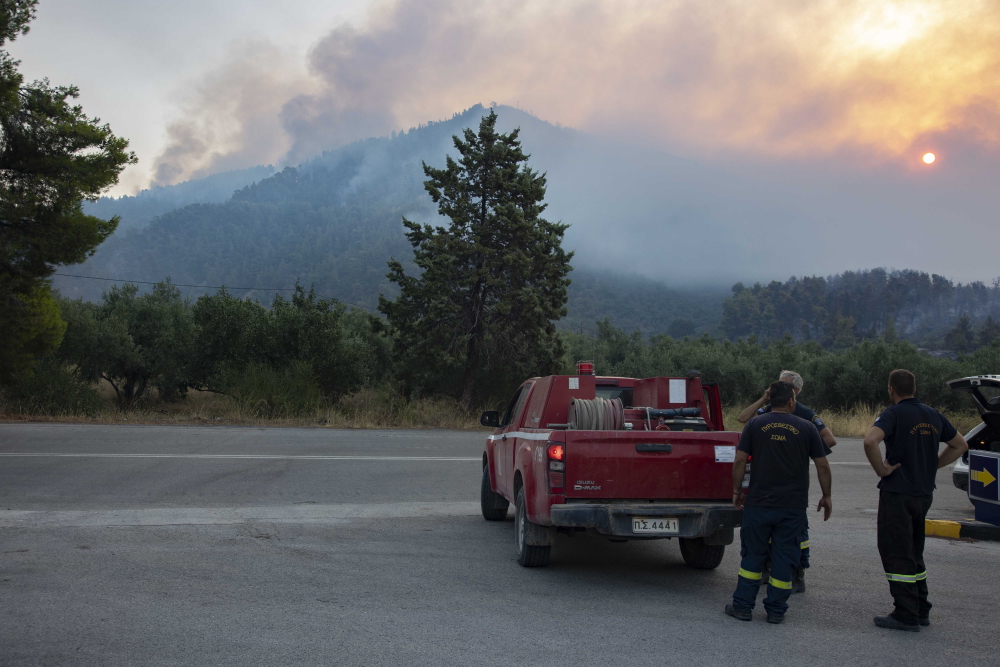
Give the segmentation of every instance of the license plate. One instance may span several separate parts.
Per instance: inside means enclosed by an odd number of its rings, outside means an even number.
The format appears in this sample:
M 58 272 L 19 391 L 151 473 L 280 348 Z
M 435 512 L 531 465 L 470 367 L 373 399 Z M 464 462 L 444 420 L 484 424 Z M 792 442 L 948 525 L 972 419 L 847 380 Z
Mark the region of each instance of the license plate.
M 678 518 L 656 518 L 632 517 L 632 531 L 636 534 L 677 534 L 679 530 Z

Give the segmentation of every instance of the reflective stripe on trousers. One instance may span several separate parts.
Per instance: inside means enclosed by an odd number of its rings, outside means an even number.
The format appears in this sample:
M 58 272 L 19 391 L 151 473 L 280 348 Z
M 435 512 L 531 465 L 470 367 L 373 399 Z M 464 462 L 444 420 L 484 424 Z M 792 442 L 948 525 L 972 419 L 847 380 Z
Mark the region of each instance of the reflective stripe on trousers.
M 914 575 L 910 575 L 890 573 L 886 573 L 886 576 L 889 581 L 894 581 L 906 583 L 915 583 L 918 581 L 924 580 L 928 577 L 926 571 Z
M 792 582 L 788 581 L 782 581 L 771 577 L 769 580 L 769 584 L 778 588 L 788 590 L 792 590 Z

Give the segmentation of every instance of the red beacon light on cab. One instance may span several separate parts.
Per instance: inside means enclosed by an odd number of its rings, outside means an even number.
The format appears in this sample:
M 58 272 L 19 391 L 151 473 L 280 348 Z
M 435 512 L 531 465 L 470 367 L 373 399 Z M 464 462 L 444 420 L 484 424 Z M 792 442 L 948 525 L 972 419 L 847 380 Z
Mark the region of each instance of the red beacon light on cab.
M 594 362 L 590 361 L 578 361 L 577 366 L 577 375 L 595 375 Z

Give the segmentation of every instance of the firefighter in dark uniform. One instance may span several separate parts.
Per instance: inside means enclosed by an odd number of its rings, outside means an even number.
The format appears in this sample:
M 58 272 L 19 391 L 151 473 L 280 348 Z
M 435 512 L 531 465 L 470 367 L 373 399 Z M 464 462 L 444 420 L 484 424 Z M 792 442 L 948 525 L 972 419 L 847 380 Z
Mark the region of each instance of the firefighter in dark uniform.
M 816 413 L 798 400 L 799 395 L 804 385 L 804 380 L 800 374 L 791 370 L 782 370 L 777 380 L 792 384 L 795 393 L 796 403 L 794 415 L 811 422 L 815 425 L 826 448 L 825 452 L 828 457 L 832 452 L 831 448 L 838 444 L 831 430 Z M 805 581 L 805 570 L 810 567 L 810 545 L 807 520 L 805 528 L 800 540 L 801 557 L 800 562 L 793 572 L 793 593 L 804 593 L 806 588 Z M 752 417 L 769 413 L 771 409 L 769 402 L 768 390 L 754 403 L 745 409 L 736 417 L 741 424 L 746 424 Z M 765 575 L 769 570 L 769 562 L 765 567 Z
M 878 548 L 895 604 L 895 610 L 887 616 L 873 618 L 876 626 L 915 632 L 930 624 L 927 577 L 923 556 L 926 514 L 931 505 L 937 470 L 954 462 L 968 449 L 967 443 L 947 419 L 915 398 L 916 382 L 914 374 L 907 370 L 898 369 L 890 372 L 888 390 L 892 405 L 882 412 L 864 439 L 865 453 L 877 475 L 881 478 L 877 526 Z M 883 440 L 887 447 L 884 461 L 878 447 Z M 939 453 L 940 442 L 948 446 Z
M 764 601 L 768 623 L 782 623 L 788 607 L 787 601 L 792 591 L 793 570 L 798 567 L 801 557 L 800 540 L 805 528 L 808 500 L 810 459 L 814 460 L 823 494 L 817 509 L 825 509 L 824 520 L 828 519 L 832 511 L 830 466 L 818 431 L 812 423 L 794 415 L 795 397 L 793 386 L 785 382 L 776 382 L 769 387 L 770 413 L 753 418 L 743 431 L 733 467 L 733 505 L 744 510 L 741 531 L 741 565 L 732 604 L 725 606 L 726 614 L 749 622 L 763 577 L 764 561 L 771 560 L 768 594 Z M 745 500 L 741 492 L 747 460 L 753 456 L 753 468 Z

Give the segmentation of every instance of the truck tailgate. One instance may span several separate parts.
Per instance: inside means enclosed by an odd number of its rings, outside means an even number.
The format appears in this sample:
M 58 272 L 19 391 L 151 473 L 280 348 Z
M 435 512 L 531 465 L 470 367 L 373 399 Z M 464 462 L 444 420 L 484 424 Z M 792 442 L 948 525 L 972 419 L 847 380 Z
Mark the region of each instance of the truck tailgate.
M 733 432 L 626 431 L 572 431 L 565 431 L 566 443 L 565 465 L 567 498 L 590 499 L 699 500 L 731 500 L 731 480 L 732 464 L 740 434 Z

